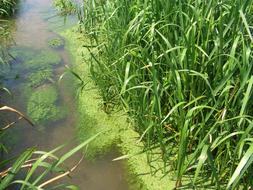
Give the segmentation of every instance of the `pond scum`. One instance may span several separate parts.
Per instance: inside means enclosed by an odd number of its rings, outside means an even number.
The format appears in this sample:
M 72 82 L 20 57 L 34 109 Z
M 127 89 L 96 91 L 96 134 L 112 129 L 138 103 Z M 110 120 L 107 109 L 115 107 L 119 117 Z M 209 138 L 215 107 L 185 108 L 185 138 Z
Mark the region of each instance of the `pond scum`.
M 143 179 L 147 189 L 172 189 L 172 187 L 190 189 L 251 189 L 253 184 L 252 175 L 253 150 L 252 135 L 253 124 L 252 119 L 252 88 L 253 84 L 252 65 L 252 16 L 253 1 L 220 1 L 216 0 L 206 1 L 190 0 L 138 0 L 134 1 L 118 0 L 97 1 L 93 0 L 86 1 L 76 4 L 72 1 L 68 0 L 72 13 L 74 8 L 79 20 L 79 25 L 74 33 L 65 33 L 80 48 L 78 57 L 90 55 L 91 60 L 79 59 L 77 69 L 88 85 L 83 89 L 87 89 L 80 98 L 80 109 L 91 123 L 82 125 L 93 130 L 100 130 L 97 128 L 112 128 L 105 137 L 113 141 L 113 135 L 118 139 L 117 144 L 123 147 L 134 172 L 138 177 Z M 133 120 L 133 132 L 124 131 L 127 121 L 117 125 L 118 116 L 120 107 L 124 109 L 128 116 Z M 100 91 L 94 92 L 89 90 L 91 77 Z M 97 99 L 90 99 L 89 93 L 101 95 L 100 106 Z M 108 115 L 103 117 L 96 114 L 99 109 L 103 109 Z M 134 155 L 138 152 L 145 152 L 146 156 L 142 154 L 132 157 L 132 150 Z M 106 116 L 116 124 L 107 124 Z M 80 127 L 81 139 L 85 131 Z M 90 150 L 95 150 L 90 144 Z M 142 167 L 147 169 L 142 173 Z M 78 30 L 79 34 L 73 39 Z M 93 109 L 85 109 L 86 106 Z M 98 144 L 103 141 L 99 139 Z M 64 4 L 61 8 L 68 5 Z

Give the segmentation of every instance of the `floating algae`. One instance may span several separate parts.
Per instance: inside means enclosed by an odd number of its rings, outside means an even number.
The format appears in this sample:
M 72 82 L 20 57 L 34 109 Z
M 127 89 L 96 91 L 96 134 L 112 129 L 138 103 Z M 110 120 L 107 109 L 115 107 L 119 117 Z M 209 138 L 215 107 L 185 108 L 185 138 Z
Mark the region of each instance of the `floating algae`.
M 56 102 L 58 99 L 58 94 L 56 90 L 53 86 L 49 85 L 43 85 L 35 90 L 35 92 L 33 92 L 28 100 L 27 108 L 27 112 L 30 118 L 36 123 L 42 123 L 48 121 L 55 121 L 63 118 L 65 114 L 62 110 L 62 108 L 58 106 L 56 106 Z

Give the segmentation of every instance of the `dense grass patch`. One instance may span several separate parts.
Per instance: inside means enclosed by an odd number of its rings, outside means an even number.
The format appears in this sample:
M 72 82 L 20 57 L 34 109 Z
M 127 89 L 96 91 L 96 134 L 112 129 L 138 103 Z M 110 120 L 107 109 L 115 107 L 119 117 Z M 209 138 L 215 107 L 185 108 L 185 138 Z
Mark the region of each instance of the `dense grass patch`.
M 209 186 L 219 189 L 225 186 L 229 189 L 233 189 L 237 187 L 252 188 L 252 167 L 253 155 L 252 132 L 252 87 L 253 83 L 252 66 L 252 46 L 253 38 L 251 33 L 252 27 L 252 1 L 221 1 L 213 0 L 209 1 L 185 0 L 174 1 L 160 0 L 145 0 L 129 1 L 123 0 L 109 1 L 99 1 L 91 0 L 76 8 L 80 23 L 80 27 L 90 38 L 90 42 L 83 46 L 88 48 L 93 58 L 91 70 L 92 76 L 101 90 L 105 107 L 110 107 L 109 112 L 113 110 L 115 105 L 122 104 L 138 124 L 136 128 L 145 144 L 147 152 L 154 147 L 159 146 L 161 150 L 160 156 L 164 162 L 164 167 L 171 167 L 177 179 L 176 187 L 183 186 L 182 181 L 183 177 L 189 177 L 191 182 L 187 188 L 196 188 L 204 182 L 198 180 L 199 176 L 209 182 Z M 150 160 L 155 157 L 150 154 Z
M 16 0 L 0 0 L 0 18 L 6 16 L 11 16 L 14 12 L 16 9 L 16 5 L 18 1 Z

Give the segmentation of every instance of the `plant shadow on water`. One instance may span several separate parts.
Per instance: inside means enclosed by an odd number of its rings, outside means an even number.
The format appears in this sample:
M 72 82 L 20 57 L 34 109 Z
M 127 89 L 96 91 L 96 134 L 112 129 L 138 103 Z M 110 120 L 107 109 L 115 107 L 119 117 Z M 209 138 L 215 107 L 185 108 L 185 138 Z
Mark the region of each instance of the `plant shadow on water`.
M 55 39 L 59 36 L 52 31 L 55 22 L 63 19 L 59 17 L 45 18 L 46 13 L 54 15 L 56 13 L 49 7 L 51 0 L 28 0 L 21 3 L 19 12 L 15 19 L 16 24 L 13 36 L 16 45 L 10 49 L 13 59 L 10 67 L 4 69 L 8 70 L 5 82 L 12 93 L 12 96 L 7 95 L 1 96 L 0 104 L 4 104 L 14 107 L 22 112 L 27 114 L 35 123 L 34 127 L 30 126 L 22 120 L 18 123 L 6 133 L 5 143 L 10 145 L 8 154 L 3 157 L 10 157 L 18 154 L 28 147 L 35 146 L 40 150 L 47 151 L 69 141 L 68 145 L 61 151 L 63 152 L 78 144 L 75 127 L 76 123 L 77 115 L 75 107 L 75 98 L 71 84 L 73 84 L 71 77 L 67 77 L 59 83 L 58 80 L 64 69 L 64 65 L 70 64 L 70 60 L 63 47 L 54 49 L 48 46 L 48 39 Z M 128 189 L 122 162 L 112 162 L 112 159 L 119 156 L 117 150 L 112 149 L 109 153 L 93 162 L 85 160 L 72 175 L 71 179 L 63 179 L 64 184 L 70 182 L 78 186 L 82 189 L 97 190 L 101 189 L 120 190 Z M 3 115 L 2 124 L 18 119 L 10 113 Z M 70 166 L 77 162 L 81 156 L 81 152 L 68 160 L 66 164 Z M 11 189 L 17 189 L 18 187 L 8 188 Z M 38 116 L 43 115 L 43 118 Z

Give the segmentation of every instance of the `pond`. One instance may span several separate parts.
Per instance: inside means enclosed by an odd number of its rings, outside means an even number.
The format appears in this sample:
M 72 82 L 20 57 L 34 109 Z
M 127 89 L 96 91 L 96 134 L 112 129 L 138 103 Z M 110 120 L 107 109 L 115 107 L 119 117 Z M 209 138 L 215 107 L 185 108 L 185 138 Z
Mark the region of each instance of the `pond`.
M 69 142 L 63 151 L 67 151 L 79 143 L 76 133 L 76 129 L 77 119 L 75 89 L 71 76 L 64 77 L 60 82 L 59 79 L 63 73 L 66 65 L 71 65 L 71 59 L 64 47 L 64 39 L 54 32 L 63 30 L 75 24 L 75 17 L 70 17 L 66 18 L 58 16 L 56 11 L 52 7 L 52 1 L 48 0 L 22 0 L 17 15 L 11 21 L 13 44 L 9 49 L 12 56 L 11 67 L 7 67 L 2 70 L 6 74 L 4 78 L 4 82 L 11 92 L 12 96 L 5 94 L 1 96 L 0 103 L 6 105 L 13 107 L 29 116 L 35 124 L 35 126 L 31 126 L 24 121 L 20 121 L 13 127 L 8 130 L 5 140 L 9 148 L 9 154 L 5 157 L 10 157 L 16 155 L 25 149 L 32 146 L 38 147 L 38 150 L 48 151 L 64 143 Z M 123 190 L 128 189 L 128 186 L 124 169 L 124 163 L 120 162 L 112 162 L 112 159 L 119 156 L 117 150 L 112 149 L 109 153 L 93 161 L 84 160 L 75 172 L 68 178 L 62 179 L 61 182 L 74 184 L 80 187 L 80 189 L 97 190 Z M 2 125 L 17 119 L 13 114 L 5 114 L 1 116 Z M 68 166 L 73 166 L 81 158 L 81 152 L 67 161 Z

